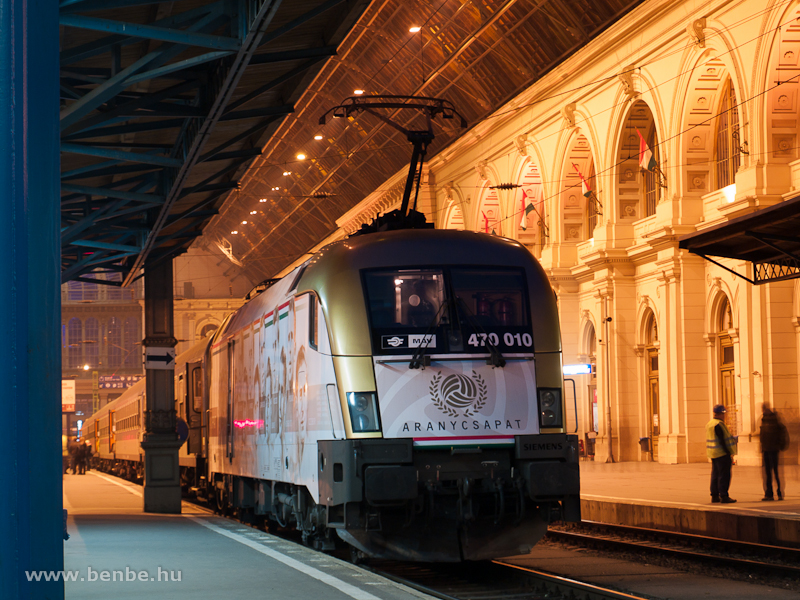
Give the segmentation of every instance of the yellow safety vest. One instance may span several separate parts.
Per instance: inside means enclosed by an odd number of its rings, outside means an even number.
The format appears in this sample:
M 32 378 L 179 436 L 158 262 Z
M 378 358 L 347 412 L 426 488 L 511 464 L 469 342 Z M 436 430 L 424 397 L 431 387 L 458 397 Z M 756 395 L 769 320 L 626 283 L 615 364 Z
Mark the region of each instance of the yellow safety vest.
M 711 419 L 706 426 L 707 450 L 707 457 L 712 459 L 721 457 L 727 455 L 726 451 L 715 434 L 715 429 L 717 425 L 722 425 L 723 433 L 725 437 L 725 442 L 732 455 L 736 455 L 738 451 L 737 446 L 737 439 L 733 437 L 723 421 L 716 419 Z

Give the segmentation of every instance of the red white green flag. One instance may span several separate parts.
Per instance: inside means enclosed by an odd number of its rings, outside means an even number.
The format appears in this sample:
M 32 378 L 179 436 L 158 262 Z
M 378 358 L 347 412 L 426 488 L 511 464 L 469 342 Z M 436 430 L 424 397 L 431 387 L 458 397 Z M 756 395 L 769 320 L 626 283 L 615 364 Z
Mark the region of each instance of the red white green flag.
M 485 229 L 485 233 L 489 234 L 489 219 L 485 212 L 481 211 L 484 219 Z
M 652 151 L 650 149 L 638 128 L 636 130 L 640 141 L 639 148 L 639 165 L 641 169 L 651 171 L 658 165 Z
M 543 188 L 541 184 L 536 185 L 538 186 L 522 189 L 522 209 L 520 227 L 523 231 L 527 229 L 527 218 L 529 214 L 535 210 L 535 204 L 541 203 L 543 192 Z
M 582 174 L 580 170 L 576 164 L 572 163 L 573 167 L 577 173 L 581 181 L 582 195 L 587 198 L 591 196 L 591 187 Z

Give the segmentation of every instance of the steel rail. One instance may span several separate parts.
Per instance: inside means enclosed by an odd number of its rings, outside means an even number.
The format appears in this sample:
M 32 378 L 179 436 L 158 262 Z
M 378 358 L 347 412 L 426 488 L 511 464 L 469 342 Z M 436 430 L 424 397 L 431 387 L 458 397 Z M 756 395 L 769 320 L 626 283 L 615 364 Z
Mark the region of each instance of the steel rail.
M 733 556 L 721 552 L 713 553 L 664 546 L 662 542 L 614 539 L 597 534 L 549 530 L 547 536 L 551 539 L 609 549 L 640 552 L 644 551 L 654 554 L 658 554 L 691 561 L 744 570 L 748 572 L 757 572 L 796 578 L 800 576 L 800 567 L 789 564 L 783 564 Z M 636 532 L 637 528 L 629 527 L 626 533 L 638 535 L 669 534 L 661 537 L 691 543 L 703 543 L 707 545 L 712 543 L 727 544 L 727 552 L 746 551 L 760 552 L 771 551 L 794 551 L 792 549 L 713 538 L 689 534 L 679 534 L 675 532 L 663 532 L 656 530 L 642 529 Z M 798 552 L 792 560 L 797 560 Z M 607 524 L 601 524 L 604 528 Z
M 495 560 L 482 563 L 484 568 L 489 566 L 485 579 L 490 582 L 482 591 L 470 590 L 463 593 L 450 591 L 446 593 L 442 589 L 465 585 L 476 586 L 484 585 L 477 581 L 461 581 L 458 577 L 444 573 L 446 567 L 452 567 L 453 563 L 448 563 L 437 570 L 437 565 L 425 565 L 432 572 L 428 575 L 435 575 L 436 587 L 426 585 L 380 566 L 358 565 L 363 569 L 424 593 L 445 600 L 460 600 L 467 597 L 479 597 L 485 600 L 502 600 L 507 597 L 517 599 L 523 597 L 529 600 L 554 600 L 559 598 L 575 600 L 644 600 L 643 597 L 556 575 L 546 573 L 522 566 Z M 509 573 L 509 569 L 514 571 L 515 578 L 504 584 L 498 582 L 505 578 L 496 576 L 498 572 Z
M 577 600 L 646 600 L 642 597 L 571 579 L 538 571 L 530 568 L 501 561 L 491 561 L 496 565 L 521 571 L 546 587 L 548 591 L 557 593 L 567 598 L 573 598 Z
M 786 560 L 800 565 L 800 548 L 757 543 L 690 533 L 632 526 L 628 525 L 614 524 L 586 520 L 581 522 L 579 526 L 586 526 L 591 528 L 611 530 L 639 535 L 648 535 L 671 539 L 682 542 L 695 542 L 707 545 L 724 544 L 728 550 L 733 550 L 750 553 L 779 553 L 784 555 Z

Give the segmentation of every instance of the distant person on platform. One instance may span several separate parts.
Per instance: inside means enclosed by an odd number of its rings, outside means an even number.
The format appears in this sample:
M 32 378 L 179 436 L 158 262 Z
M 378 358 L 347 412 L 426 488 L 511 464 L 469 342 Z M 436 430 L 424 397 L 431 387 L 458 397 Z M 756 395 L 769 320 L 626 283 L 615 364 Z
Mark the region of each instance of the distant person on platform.
M 70 462 L 70 466 L 73 474 L 78 474 L 79 462 L 80 462 L 81 446 L 75 439 L 69 442 L 68 450 Z
M 760 430 L 760 439 L 765 482 L 765 495 L 761 500 L 766 501 L 774 501 L 772 479 L 773 473 L 775 478 L 777 496 L 777 500 L 783 500 L 783 496 L 779 474 L 779 453 L 787 448 L 789 439 L 787 429 L 776 412 L 772 411 L 769 404 L 765 402 L 762 406 L 762 418 Z
M 78 470 L 77 474 L 85 474 L 91 455 L 91 449 L 88 442 L 80 444 L 78 452 Z
M 707 455 L 712 461 L 711 483 L 710 488 L 712 503 L 733 503 L 737 501 L 731 498 L 728 493 L 730 487 L 733 456 L 737 454 L 737 440 L 729 431 L 724 421 L 727 409 L 722 405 L 716 405 L 713 409 L 713 417 L 706 425 Z

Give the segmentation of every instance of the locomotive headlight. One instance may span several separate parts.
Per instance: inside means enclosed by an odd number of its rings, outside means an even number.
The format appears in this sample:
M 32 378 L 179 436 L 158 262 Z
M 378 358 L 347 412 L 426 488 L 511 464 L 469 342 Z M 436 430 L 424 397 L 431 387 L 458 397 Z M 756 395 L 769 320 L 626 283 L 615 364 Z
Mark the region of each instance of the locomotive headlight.
M 347 397 L 353 433 L 374 432 L 380 431 L 380 425 L 377 407 L 377 396 L 375 392 L 348 392 Z
M 562 426 L 562 413 L 561 390 L 557 388 L 540 388 L 538 391 L 539 405 L 539 413 L 540 427 L 545 428 L 557 428 Z

